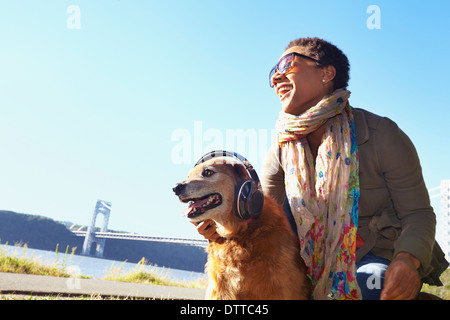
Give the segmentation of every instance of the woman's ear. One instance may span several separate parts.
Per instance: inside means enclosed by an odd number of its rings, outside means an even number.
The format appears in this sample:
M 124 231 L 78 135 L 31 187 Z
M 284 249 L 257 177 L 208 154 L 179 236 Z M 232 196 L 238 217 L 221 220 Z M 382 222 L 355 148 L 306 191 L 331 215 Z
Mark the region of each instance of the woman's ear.
M 329 66 L 323 67 L 322 70 L 322 80 L 323 84 L 327 84 L 335 78 L 336 74 L 336 70 L 334 66 L 330 65 Z

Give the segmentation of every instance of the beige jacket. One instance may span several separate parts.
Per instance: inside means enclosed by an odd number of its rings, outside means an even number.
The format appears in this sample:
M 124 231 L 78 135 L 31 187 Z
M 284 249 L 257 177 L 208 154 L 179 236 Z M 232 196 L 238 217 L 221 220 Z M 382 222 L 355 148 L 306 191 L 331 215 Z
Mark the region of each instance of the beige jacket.
M 360 192 L 358 232 L 364 241 L 364 246 L 359 249 L 356 257 L 358 262 L 369 251 L 378 256 L 391 260 L 399 252 L 407 252 L 418 258 L 421 262 L 420 275 L 424 277 L 430 274 L 433 269 L 439 275 L 448 265 L 441 250 L 435 242 L 435 230 L 436 218 L 430 203 L 428 192 L 422 176 L 422 172 L 417 153 L 411 141 L 392 120 L 382 117 L 361 109 L 354 109 L 355 124 L 360 164 Z M 276 201 L 282 204 L 285 198 L 284 174 L 281 163 L 281 155 L 277 137 L 275 137 L 264 164 L 261 179 L 264 192 L 274 197 Z M 439 279 L 434 276 L 432 280 L 425 281 L 432 284 L 439 284 Z

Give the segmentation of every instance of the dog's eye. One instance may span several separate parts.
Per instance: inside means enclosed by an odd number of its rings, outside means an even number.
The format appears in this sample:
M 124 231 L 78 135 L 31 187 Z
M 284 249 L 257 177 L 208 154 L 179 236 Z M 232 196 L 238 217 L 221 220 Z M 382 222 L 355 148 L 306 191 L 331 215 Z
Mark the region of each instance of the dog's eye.
M 214 174 L 215 172 L 209 169 L 205 169 L 202 173 L 202 174 L 204 177 L 208 177 Z

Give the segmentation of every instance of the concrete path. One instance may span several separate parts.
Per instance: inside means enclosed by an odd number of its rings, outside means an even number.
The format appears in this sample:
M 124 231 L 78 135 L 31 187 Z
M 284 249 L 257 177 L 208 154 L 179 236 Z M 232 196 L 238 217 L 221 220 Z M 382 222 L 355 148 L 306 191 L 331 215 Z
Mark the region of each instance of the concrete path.
M 121 297 L 155 299 L 180 299 L 199 300 L 204 299 L 205 290 L 179 287 L 154 285 L 136 284 L 121 282 L 102 280 L 63 278 L 22 274 L 6 273 L 0 273 L 0 293 L 5 294 L 9 294 L 13 293 L 20 294 L 47 295 L 82 295 L 84 296 L 99 295 L 103 297 Z

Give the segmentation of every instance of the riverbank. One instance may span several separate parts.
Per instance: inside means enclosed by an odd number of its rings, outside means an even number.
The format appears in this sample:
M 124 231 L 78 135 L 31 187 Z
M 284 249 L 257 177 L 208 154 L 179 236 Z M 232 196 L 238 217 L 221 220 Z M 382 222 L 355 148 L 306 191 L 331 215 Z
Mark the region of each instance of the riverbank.
M 204 280 L 190 281 L 175 281 L 168 279 L 163 273 L 153 270 L 148 270 L 144 260 L 132 270 L 124 271 L 120 268 L 111 268 L 104 279 L 90 279 L 90 277 L 74 274 L 69 271 L 71 267 L 70 262 L 73 256 L 66 253 L 61 263 L 57 260 L 50 264 L 43 263 L 35 257 L 31 258 L 26 257 L 27 248 L 22 248 L 22 256 L 18 256 L 16 253 L 12 254 L 3 245 L 0 249 L 0 300 L 118 300 L 138 300 L 175 299 L 179 300 L 190 299 L 201 299 L 205 296 L 203 288 L 206 284 Z
M 165 299 L 188 300 L 200 300 L 204 298 L 204 289 L 157 285 L 129 283 L 114 281 L 89 279 L 65 278 L 24 274 L 8 273 L 0 272 L 0 297 L 7 299 L 14 299 L 15 297 L 21 299 L 37 299 L 41 298 L 46 299 L 86 299 L 90 300 L 97 299 L 115 299 L 124 300 L 139 299 L 154 300 Z
M 79 278 L 117 281 L 148 284 L 191 287 L 196 288 L 202 288 L 206 287 L 206 278 L 204 274 L 153 266 L 143 259 L 137 264 L 95 258 L 83 256 L 78 256 L 68 252 L 63 253 L 29 249 L 26 245 L 23 247 L 15 247 L 4 245 L 0 245 L 0 272 L 18 273 L 60 277 L 69 278 Z

